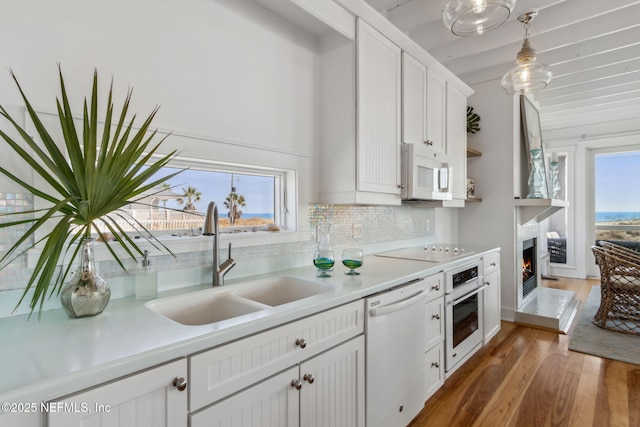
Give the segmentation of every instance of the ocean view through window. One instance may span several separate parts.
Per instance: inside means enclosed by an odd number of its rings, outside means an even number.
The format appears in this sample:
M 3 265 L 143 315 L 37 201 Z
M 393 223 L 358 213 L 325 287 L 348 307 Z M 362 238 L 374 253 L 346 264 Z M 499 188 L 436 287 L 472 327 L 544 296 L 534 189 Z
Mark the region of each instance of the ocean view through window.
M 595 218 L 596 240 L 607 240 L 640 242 L 640 175 L 638 171 L 640 164 L 640 151 L 628 151 L 612 153 L 600 154 L 595 155 Z

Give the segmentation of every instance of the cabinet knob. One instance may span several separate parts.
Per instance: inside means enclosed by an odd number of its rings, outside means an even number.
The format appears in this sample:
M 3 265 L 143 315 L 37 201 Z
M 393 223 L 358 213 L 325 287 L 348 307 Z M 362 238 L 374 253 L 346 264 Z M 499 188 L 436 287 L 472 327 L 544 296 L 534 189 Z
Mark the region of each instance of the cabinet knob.
M 434 314 L 433 316 L 432 314 L 432 319 L 435 319 L 440 320 L 441 317 L 440 314 Z
M 438 368 L 439 368 L 439 363 L 437 362 L 432 362 L 431 365 L 431 367 Z
M 307 345 L 306 340 L 301 338 L 297 338 L 295 344 L 300 347 L 304 349 Z
M 305 374 L 302 378 L 310 384 L 312 384 L 315 380 L 314 376 L 311 374 Z
M 404 184 L 399 184 L 398 183 L 397 188 L 401 189 L 405 188 Z
M 496 262 L 492 262 L 491 264 L 490 262 L 490 266 L 495 267 L 497 265 Z
M 487 286 L 491 284 L 490 283 L 489 281 L 484 281 L 483 284 Z
M 433 146 L 433 141 L 429 140 L 427 140 L 423 142 L 425 143 L 425 144 L 429 146 Z
M 187 385 L 187 381 L 182 377 L 175 377 L 172 382 L 173 386 L 179 390 L 179 391 L 183 391 L 186 389 Z
M 295 379 L 291 381 L 291 387 L 295 388 L 296 390 L 300 390 L 302 387 L 302 382 L 300 381 L 301 380 Z
M 438 291 L 440 288 L 439 284 L 435 285 L 433 285 L 431 289 L 435 291 Z

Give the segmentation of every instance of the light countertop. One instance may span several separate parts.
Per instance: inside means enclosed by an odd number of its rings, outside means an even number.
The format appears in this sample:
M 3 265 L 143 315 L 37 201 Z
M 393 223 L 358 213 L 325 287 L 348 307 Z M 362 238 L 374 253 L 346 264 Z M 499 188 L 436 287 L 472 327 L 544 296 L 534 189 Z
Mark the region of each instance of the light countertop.
M 201 326 L 186 326 L 168 319 L 146 307 L 144 302 L 131 297 L 112 300 L 102 314 L 90 318 L 72 319 L 61 309 L 45 311 L 39 322 L 36 313 L 30 319 L 25 315 L 0 319 L 0 402 L 38 402 L 57 398 L 95 385 L 210 348 L 350 302 L 421 277 L 426 277 L 496 249 L 475 247 L 473 253 L 449 263 L 438 264 L 373 256 L 366 256 L 359 276 L 346 276 L 344 266 L 336 265 L 331 278 L 315 278 L 315 270 L 312 266 L 276 272 L 266 275 L 228 281 L 225 288 L 251 280 L 268 277 L 283 276 L 326 283 L 336 287 L 330 291 L 298 301 L 267 309 L 238 318 Z M 200 285 L 160 293 L 160 298 L 180 293 L 210 288 L 210 285 Z

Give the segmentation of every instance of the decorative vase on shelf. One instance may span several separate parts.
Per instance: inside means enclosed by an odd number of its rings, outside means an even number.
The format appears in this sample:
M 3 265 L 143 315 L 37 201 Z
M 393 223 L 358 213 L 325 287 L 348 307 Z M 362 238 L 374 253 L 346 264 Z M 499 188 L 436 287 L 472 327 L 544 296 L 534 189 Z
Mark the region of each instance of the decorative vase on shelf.
M 318 244 L 314 254 L 313 262 L 317 269 L 316 277 L 331 277 L 330 271 L 332 270 L 335 263 L 335 257 L 331 246 L 329 234 L 331 224 L 326 223 L 324 224 L 318 224 L 317 226 Z
M 550 183 L 551 199 L 557 199 L 560 193 L 560 186 L 558 174 L 559 174 L 558 165 L 558 161 L 550 161 Z
M 531 169 L 528 182 L 529 192 L 526 198 L 533 199 L 547 199 L 548 195 L 546 187 L 545 175 L 543 171 L 542 149 L 534 149 L 530 151 L 531 157 Z
M 102 312 L 109 302 L 111 293 L 110 288 L 106 281 L 99 275 L 95 267 L 93 245 L 93 240 L 90 238 L 85 238 L 80 243 L 82 247 L 79 254 L 78 267 L 70 280 L 63 288 L 61 292 L 61 300 L 62 306 L 69 316 L 73 318 L 77 318 L 94 316 Z

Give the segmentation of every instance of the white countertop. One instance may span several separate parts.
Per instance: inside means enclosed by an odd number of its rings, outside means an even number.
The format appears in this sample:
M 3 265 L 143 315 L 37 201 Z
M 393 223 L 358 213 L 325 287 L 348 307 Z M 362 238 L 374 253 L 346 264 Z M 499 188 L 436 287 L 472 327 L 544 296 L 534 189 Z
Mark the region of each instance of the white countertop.
M 39 322 L 36 313 L 30 319 L 25 315 L 0 319 L 0 402 L 36 402 L 52 399 L 197 352 L 368 296 L 417 278 L 434 274 L 496 249 L 474 248 L 473 254 L 446 264 L 438 264 L 372 256 L 367 256 L 358 276 L 346 276 L 344 267 L 336 265 L 331 278 L 321 279 L 315 277 L 315 269 L 311 266 L 238 280 L 228 281 L 227 287 L 254 279 L 273 276 L 284 276 L 323 282 L 335 286 L 334 290 L 298 301 L 264 310 L 242 318 L 242 322 L 231 320 L 198 326 L 185 326 L 154 312 L 133 297 L 112 300 L 102 314 L 90 318 L 72 319 L 61 309 L 46 311 Z M 200 285 L 159 294 L 160 298 L 174 294 L 210 288 L 210 285 Z

